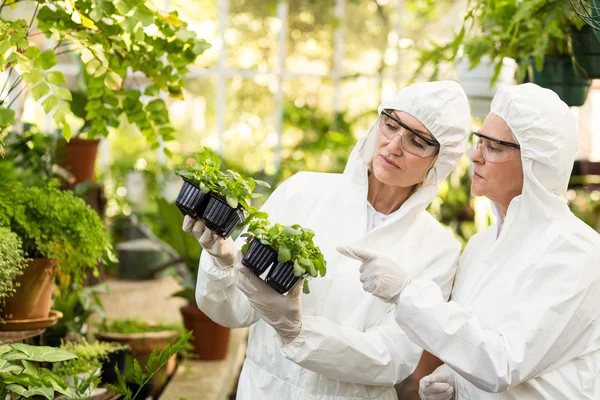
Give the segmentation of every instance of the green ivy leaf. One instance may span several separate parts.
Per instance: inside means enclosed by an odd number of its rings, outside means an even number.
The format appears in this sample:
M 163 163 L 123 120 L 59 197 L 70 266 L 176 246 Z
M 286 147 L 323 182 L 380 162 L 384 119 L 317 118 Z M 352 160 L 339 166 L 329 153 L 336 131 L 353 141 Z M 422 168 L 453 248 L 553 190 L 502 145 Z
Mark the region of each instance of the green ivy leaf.
M 33 46 L 27 47 L 26 54 L 28 58 L 33 59 L 37 57 L 41 54 L 41 49 L 38 49 L 40 48 Z

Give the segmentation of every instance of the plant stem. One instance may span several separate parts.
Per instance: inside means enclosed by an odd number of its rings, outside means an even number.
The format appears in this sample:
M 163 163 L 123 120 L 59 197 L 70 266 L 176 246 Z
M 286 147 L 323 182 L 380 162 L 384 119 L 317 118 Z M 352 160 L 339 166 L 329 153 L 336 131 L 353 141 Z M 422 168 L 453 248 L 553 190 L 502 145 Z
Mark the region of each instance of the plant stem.
M 21 94 L 26 88 L 28 86 L 24 86 L 15 97 L 8 106 L 7 108 L 10 108 L 12 105 L 18 98 Z
M 38 2 L 36 2 L 36 7 L 33 14 L 28 28 L 28 32 L 25 34 L 27 35 L 29 31 L 29 29 L 31 29 L 32 24 L 36 17 L 38 12 L 40 3 Z
M 22 76 L 21 78 L 20 76 L 13 85 L 8 91 L 6 95 L 6 96 L 3 101 L 5 101 L 11 93 L 12 93 L 14 89 L 18 87 L 23 80 Z
M 14 67 L 11 67 L 9 71 L 8 76 L 3 86 L 1 91 L 0 92 L 0 96 L 1 96 L 5 89 L 7 85 L 11 75 L 14 69 Z

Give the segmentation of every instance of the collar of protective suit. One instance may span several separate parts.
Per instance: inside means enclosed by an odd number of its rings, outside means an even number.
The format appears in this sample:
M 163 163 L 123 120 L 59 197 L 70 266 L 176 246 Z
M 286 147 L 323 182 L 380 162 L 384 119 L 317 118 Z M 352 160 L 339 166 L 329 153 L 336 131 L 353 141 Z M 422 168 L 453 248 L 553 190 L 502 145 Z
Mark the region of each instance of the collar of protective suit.
M 451 81 L 440 81 L 416 84 L 403 89 L 392 99 L 387 100 L 381 103 L 378 109 L 379 118 L 371 127 L 368 132 L 359 139 L 348 160 L 344 174 L 348 178 L 360 188 L 366 190 L 368 186 L 368 171 L 376 151 L 381 113 L 384 109 L 400 110 L 412 115 L 422 123 L 427 128 L 440 144 L 440 151 L 433 167 L 428 174 L 421 188 L 414 194 L 396 211 L 389 216 L 383 225 L 388 225 L 397 221 L 404 216 L 425 210 L 438 193 L 438 186 L 449 174 L 457 164 L 465 150 L 470 122 L 468 100 L 465 93 L 458 83 Z
M 521 85 L 508 87 L 498 92 L 491 105 L 491 112 L 502 118 L 510 128 L 520 144 L 524 178 L 522 194 L 511 201 L 502 227 L 503 235 L 513 226 L 521 226 L 544 222 L 554 218 L 562 218 L 570 213 L 565 196 L 577 149 L 577 123 L 569 108 L 553 91 L 529 83 Z M 497 216 L 501 218 L 499 209 L 494 203 L 494 210 Z M 546 99 L 544 107 L 540 107 L 539 102 L 542 98 Z

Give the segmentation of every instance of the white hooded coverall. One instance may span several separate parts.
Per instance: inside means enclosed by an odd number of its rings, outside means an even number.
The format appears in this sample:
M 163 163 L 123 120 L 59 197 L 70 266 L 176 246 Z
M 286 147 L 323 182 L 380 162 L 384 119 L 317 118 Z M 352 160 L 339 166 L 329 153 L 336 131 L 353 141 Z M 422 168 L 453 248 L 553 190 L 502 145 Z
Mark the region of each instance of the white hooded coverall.
M 409 376 L 417 366 L 422 350 L 410 341 L 394 321 L 393 307 L 364 292 L 359 279 L 359 263 L 335 252 L 336 245 L 360 242 L 362 247 L 380 252 L 399 262 L 407 258 L 414 260 L 415 269 L 410 271 L 415 276 L 434 281 L 442 290 L 442 298 L 448 298 L 461 246 L 453 236 L 427 213 L 426 208 L 437 194 L 439 184 L 456 165 L 465 148 L 470 122 L 467 97 L 456 82 L 436 82 L 415 85 L 402 90 L 393 100 L 382 103 L 379 108 L 402 110 L 414 116 L 425 125 L 441 144 L 439 156 L 424 185 L 397 210 L 371 231 L 367 231 L 367 182 L 368 166 L 374 155 L 379 127 L 378 121 L 358 142 L 351 154 L 343 174 L 301 172 L 291 177 L 275 190 L 262 209 L 268 213 L 271 221 L 289 225 L 297 223 L 314 231 L 316 244 L 321 248 L 327 262 L 327 275 L 310 281 L 310 294 L 302 296 L 302 328 L 298 338 L 284 347 L 273 329 L 260 318 L 245 296 L 235 285 L 233 269 L 223 270 L 213 264 L 207 252 L 203 252 L 200 263 L 196 294 L 198 307 L 218 324 L 233 328 L 250 326 L 247 355 L 239 381 L 237 399 L 397 399 L 393 385 Z M 236 246 L 241 247 L 243 240 L 238 239 Z
M 414 279 L 404 290 L 397 301 L 396 320 L 413 341 L 445 362 L 453 371 L 458 399 L 579 400 L 600 398 L 600 236 L 571 213 L 564 199 L 577 148 L 577 125 L 568 108 L 555 93 L 532 84 L 503 88 L 493 100 L 491 111 L 506 122 L 520 143 L 524 177 L 523 193 L 512 200 L 502 225 L 495 224 L 471 238 L 461 258 L 450 302 L 445 302 L 445 292 L 430 281 Z

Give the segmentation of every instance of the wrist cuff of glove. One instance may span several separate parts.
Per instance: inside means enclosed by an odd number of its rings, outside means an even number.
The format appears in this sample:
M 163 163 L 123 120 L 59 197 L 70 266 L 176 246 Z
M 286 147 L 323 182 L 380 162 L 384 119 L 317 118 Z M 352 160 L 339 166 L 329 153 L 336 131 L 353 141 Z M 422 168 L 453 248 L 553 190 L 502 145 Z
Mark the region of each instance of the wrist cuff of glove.
M 231 260 L 217 257 L 211 255 L 212 260 L 213 264 L 222 269 L 227 269 L 232 268 L 234 263 L 233 258 Z

